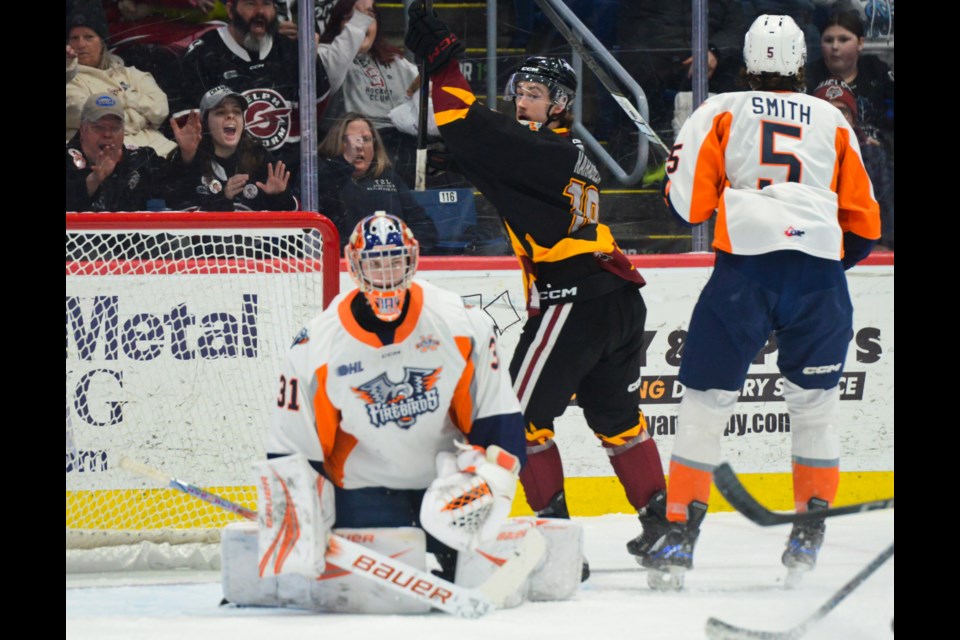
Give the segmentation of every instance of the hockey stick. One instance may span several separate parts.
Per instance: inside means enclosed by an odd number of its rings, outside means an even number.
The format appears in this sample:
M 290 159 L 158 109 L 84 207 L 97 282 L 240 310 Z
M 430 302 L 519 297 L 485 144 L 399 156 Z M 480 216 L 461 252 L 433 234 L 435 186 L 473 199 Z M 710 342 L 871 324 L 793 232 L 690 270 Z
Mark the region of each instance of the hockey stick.
M 540 9 L 550 20 L 558 31 L 593 72 L 625 113 L 635 123 L 639 130 L 648 140 L 656 145 L 669 155 L 671 151 L 628 98 L 605 70 L 597 62 L 594 55 L 572 31 L 550 4 L 548 0 L 535 0 Z
M 886 549 L 832 596 L 818 609 L 810 616 L 792 629 L 780 632 L 754 630 L 735 626 L 712 617 L 707 620 L 706 627 L 706 636 L 712 640 L 742 640 L 749 639 L 772 640 L 793 640 L 800 637 L 814 624 L 824 617 L 894 554 L 894 543 Z
M 487 614 L 501 605 L 523 582 L 536 566 L 545 551 L 545 541 L 538 531 L 531 527 L 513 551 L 513 555 L 482 584 L 474 588 L 466 588 L 443 579 L 432 573 L 412 567 L 395 559 L 331 533 L 328 539 L 327 561 L 347 571 L 375 582 L 384 587 L 409 596 L 447 613 L 464 618 L 476 618 Z M 256 512 L 199 487 L 172 477 L 157 469 L 122 455 L 118 466 L 128 471 L 139 474 L 252 521 L 258 520 Z M 401 574 L 410 580 L 395 579 Z
M 768 510 L 753 497 L 742 484 L 728 463 L 722 463 L 713 470 L 713 481 L 718 490 L 729 503 L 739 512 L 762 527 L 816 520 L 824 518 L 890 508 L 894 508 L 894 498 L 876 500 L 820 510 L 797 513 L 779 513 Z
M 426 59 L 421 61 L 419 70 L 421 83 L 419 91 L 419 118 L 418 122 L 415 185 L 415 191 L 426 191 L 427 150 L 426 146 L 429 110 L 429 75 L 426 68 Z M 432 10 L 432 0 L 423 0 L 424 10 L 429 14 Z M 413 0 L 417 2 L 422 0 Z

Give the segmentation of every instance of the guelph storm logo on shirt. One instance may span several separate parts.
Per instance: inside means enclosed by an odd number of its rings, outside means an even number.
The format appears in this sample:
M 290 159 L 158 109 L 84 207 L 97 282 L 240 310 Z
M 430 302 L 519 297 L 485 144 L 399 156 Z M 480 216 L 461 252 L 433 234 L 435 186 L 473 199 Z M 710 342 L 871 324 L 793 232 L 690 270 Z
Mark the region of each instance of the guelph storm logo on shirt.
M 351 389 L 366 403 L 366 409 L 371 423 L 378 428 L 393 422 L 403 429 L 408 429 L 415 424 L 418 416 L 435 411 L 440 405 L 439 391 L 435 388 L 442 368 L 431 370 L 405 367 L 403 380 L 396 382 L 391 381 L 385 372 L 367 383 Z
M 286 100 L 283 96 L 273 90 L 260 88 L 246 91 L 243 94 L 249 105 L 245 113 L 245 129 L 269 150 L 274 151 L 283 146 L 286 142 L 299 140 L 299 123 L 294 127 L 296 111 Z

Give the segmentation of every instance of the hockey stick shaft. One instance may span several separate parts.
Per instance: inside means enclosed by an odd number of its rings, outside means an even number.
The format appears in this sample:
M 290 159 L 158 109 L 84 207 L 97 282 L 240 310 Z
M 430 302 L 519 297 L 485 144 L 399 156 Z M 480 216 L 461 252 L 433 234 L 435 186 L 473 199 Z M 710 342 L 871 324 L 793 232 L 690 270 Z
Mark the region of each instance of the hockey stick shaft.
M 483 584 L 475 588 L 466 588 L 447 581 L 429 572 L 418 569 L 334 534 L 329 535 L 326 560 L 347 571 L 375 582 L 386 588 L 410 596 L 438 609 L 459 617 L 472 618 L 483 616 L 502 604 L 523 582 L 534 568 L 545 551 L 545 543 L 541 534 L 532 527 L 515 549 L 512 556 Z M 122 455 L 118 465 L 124 469 L 151 479 L 196 498 L 252 521 L 258 520 L 256 512 L 199 487 L 172 477 L 160 470 Z M 392 579 L 401 573 L 413 579 L 403 581 Z
M 712 617 L 706 622 L 706 636 L 712 640 L 746 640 L 750 639 L 769 640 L 794 640 L 801 637 L 807 630 L 811 626 L 823 618 L 861 584 L 894 554 L 894 543 L 890 545 L 831 597 L 809 617 L 794 628 L 781 632 L 754 630 L 735 626 Z
M 427 150 L 426 146 L 429 109 L 429 76 L 426 66 L 426 60 L 421 60 L 419 71 L 421 84 L 419 90 L 419 113 L 417 137 L 416 171 L 415 176 L 415 191 L 426 191 L 426 178 Z M 432 10 L 432 0 L 423 0 L 424 10 L 429 14 Z
M 771 511 L 758 502 L 745 488 L 729 464 L 723 463 L 714 468 L 713 481 L 718 490 L 734 509 L 760 526 L 771 526 L 801 522 L 837 516 L 890 508 L 894 508 L 894 498 L 882 499 L 800 513 L 779 513 Z
M 547 0 L 536 0 L 537 5 L 553 24 L 558 31 L 593 72 L 625 113 L 637 126 L 640 131 L 648 140 L 656 145 L 669 155 L 671 151 L 612 79 L 605 69 L 599 65 L 594 55 L 572 31 Z

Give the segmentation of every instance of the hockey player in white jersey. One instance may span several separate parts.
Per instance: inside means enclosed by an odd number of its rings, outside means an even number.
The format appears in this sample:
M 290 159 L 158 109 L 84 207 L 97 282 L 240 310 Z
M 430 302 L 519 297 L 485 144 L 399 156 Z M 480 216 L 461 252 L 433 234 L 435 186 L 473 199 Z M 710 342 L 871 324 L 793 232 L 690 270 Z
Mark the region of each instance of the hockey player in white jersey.
M 494 538 L 509 514 L 525 452 L 524 425 L 505 362 L 501 360 L 492 322 L 479 308 L 466 307 L 459 295 L 415 279 L 419 246 L 410 229 L 397 217 L 378 212 L 358 223 L 345 249 L 350 274 L 358 288 L 342 293 L 295 338 L 280 376 L 275 415 L 267 441 L 267 456 L 260 473 L 262 483 L 274 485 L 260 490 L 261 554 L 266 540 L 270 557 L 261 558 L 261 566 L 281 566 L 290 528 L 263 516 L 273 508 L 269 496 L 291 495 L 300 502 L 301 535 L 313 535 L 320 545 L 315 552 L 318 573 L 323 571 L 323 531 L 330 528 L 421 527 L 427 532 L 427 551 L 433 553 L 442 567 L 441 577 L 453 580 L 457 550 L 472 550 Z M 469 496 L 453 505 L 444 502 L 446 496 Z
M 751 91 L 719 94 L 700 105 L 680 131 L 668 162 L 663 194 L 674 213 L 691 225 L 717 216 L 713 243 L 717 265 L 693 309 L 678 378 L 685 387 L 670 466 L 666 510 L 671 526 L 640 561 L 650 569 L 648 581 L 653 588 L 679 588 L 688 569 L 709 498 L 712 471 L 719 462 L 722 431 L 733 413 L 750 364 L 773 332 L 778 344 L 778 367 L 784 379 L 783 396 L 790 416 L 794 499 L 797 511 L 827 507 L 835 498 L 839 481 L 840 440 L 831 422 L 839 396 L 838 386 L 852 335 L 852 306 L 844 271 L 866 256 L 880 234 L 879 211 L 853 129 L 835 106 L 803 93 L 804 34 L 789 16 L 765 15 L 758 17 L 745 36 L 744 57 Z M 823 519 L 794 526 L 781 561 L 792 571 L 813 568 L 823 539 Z

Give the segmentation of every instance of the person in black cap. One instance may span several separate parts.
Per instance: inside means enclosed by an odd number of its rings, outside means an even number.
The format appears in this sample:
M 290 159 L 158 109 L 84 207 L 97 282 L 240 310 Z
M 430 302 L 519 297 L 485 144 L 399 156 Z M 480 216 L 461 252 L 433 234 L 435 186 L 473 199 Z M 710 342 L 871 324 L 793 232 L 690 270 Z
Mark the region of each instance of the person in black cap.
M 199 111 L 191 112 L 182 127 L 172 118 L 171 123 L 179 148 L 171 157 L 174 176 L 168 200 L 176 209 L 211 211 L 259 210 L 296 210 L 299 205 L 289 188 L 290 174 L 283 161 L 277 159 L 255 138 L 245 128 L 244 115 L 249 105 L 244 96 L 225 86 L 218 86 L 205 93 L 201 100 Z

